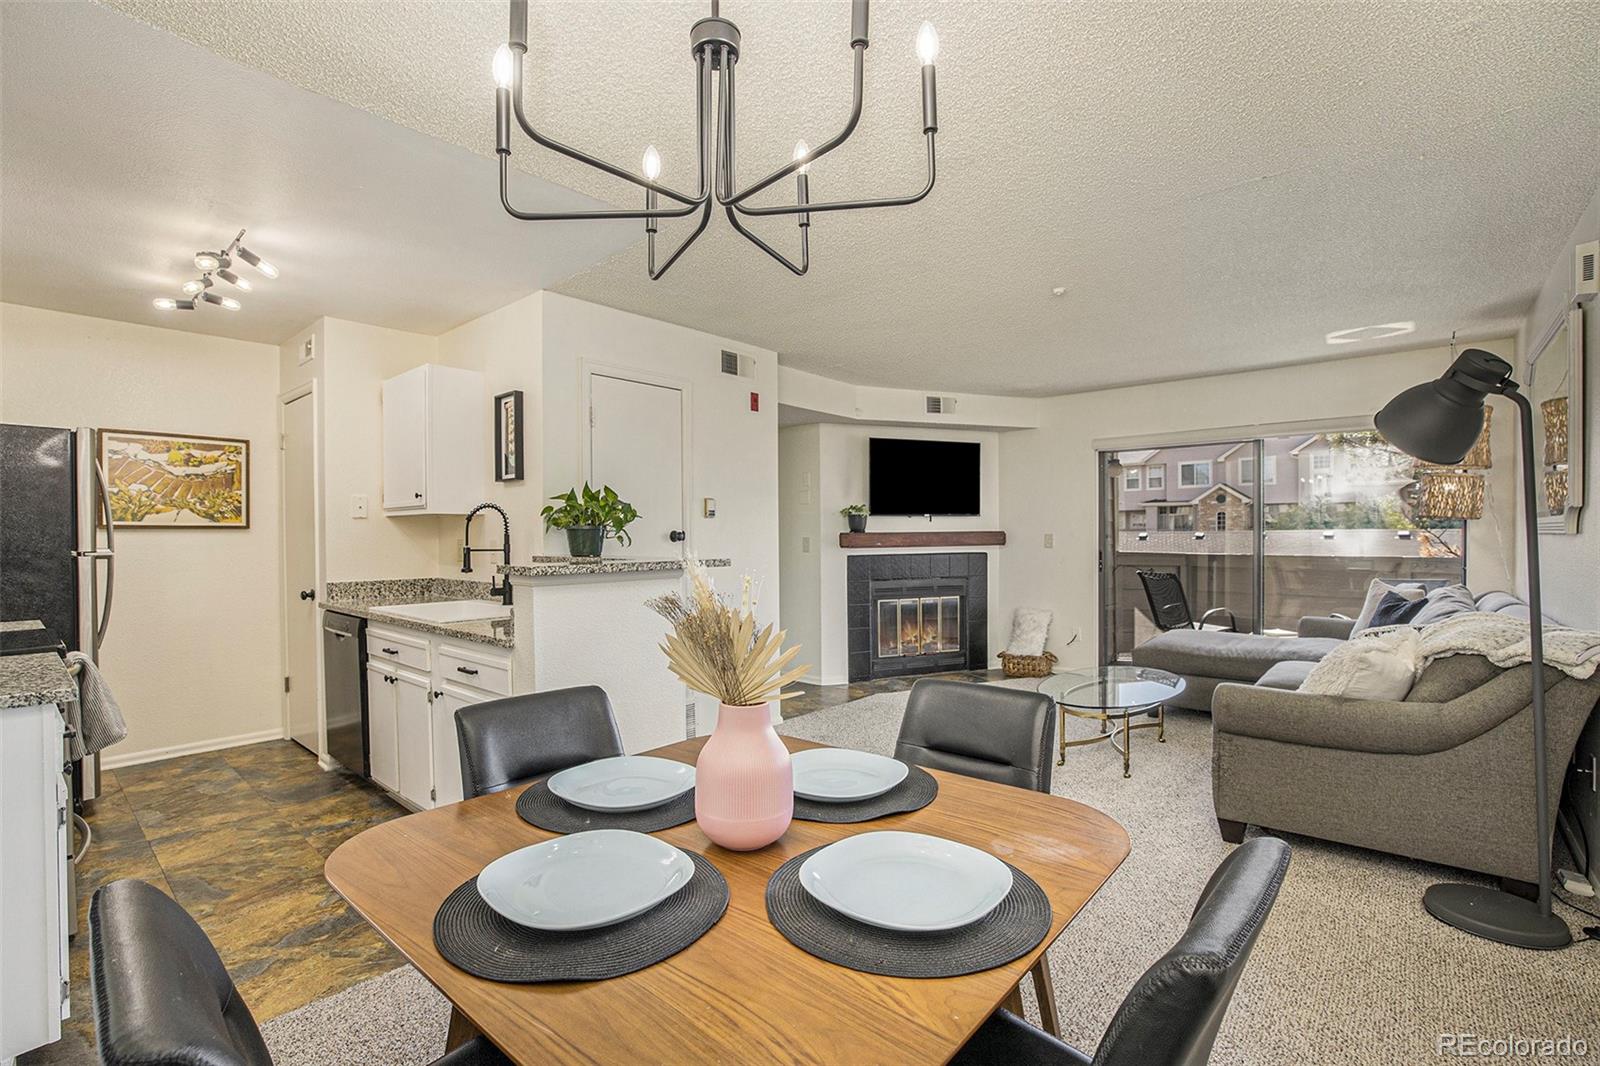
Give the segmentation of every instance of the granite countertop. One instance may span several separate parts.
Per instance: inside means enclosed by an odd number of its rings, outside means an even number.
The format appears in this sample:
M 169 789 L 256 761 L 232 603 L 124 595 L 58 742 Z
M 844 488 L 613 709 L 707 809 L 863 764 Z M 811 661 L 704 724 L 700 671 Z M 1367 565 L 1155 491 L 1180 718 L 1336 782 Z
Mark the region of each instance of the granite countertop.
M 535 555 L 528 564 L 498 565 L 495 570 L 500 574 L 522 577 L 575 576 L 677 571 L 684 570 L 685 560 L 678 558 L 651 559 L 647 558 L 579 558 L 568 556 Z M 701 565 L 708 568 L 731 567 L 731 560 L 725 558 L 701 559 Z
M 0 709 L 62 703 L 78 699 L 77 687 L 60 656 L 50 652 L 0 657 Z M 20 620 L 0 623 L 0 631 L 18 631 L 45 628 L 38 620 Z
M 386 625 L 508 649 L 514 646 L 512 619 L 478 620 L 451 622 L 426 621 L 398 616 L 384 611 L 385 607 L 470 599 L 490 599 L 488 583 L 444 578 L 424 578 L 372 581 L 329 582 L 327 596 L 317 604 L 327 610 L 363 618 Z

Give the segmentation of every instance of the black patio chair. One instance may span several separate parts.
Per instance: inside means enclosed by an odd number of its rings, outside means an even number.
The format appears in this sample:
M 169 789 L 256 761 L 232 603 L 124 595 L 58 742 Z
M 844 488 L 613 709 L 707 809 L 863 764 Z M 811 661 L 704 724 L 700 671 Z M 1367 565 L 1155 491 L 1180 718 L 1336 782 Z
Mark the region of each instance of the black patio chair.
M 1193 618 L 1181 583 L 1175 574 L 1152 570 L 1137 570 L 1137 574 L 1144 588 L 1155 625 L 1162 631 L 1177 629 L 1204 629 L 1214 616 L 1225 615 L 1227 619 L 1226 632 L 1238 632 L 1236 620 L 1230 608 L 1219 606 L 1207 610 L 1197 623 Z

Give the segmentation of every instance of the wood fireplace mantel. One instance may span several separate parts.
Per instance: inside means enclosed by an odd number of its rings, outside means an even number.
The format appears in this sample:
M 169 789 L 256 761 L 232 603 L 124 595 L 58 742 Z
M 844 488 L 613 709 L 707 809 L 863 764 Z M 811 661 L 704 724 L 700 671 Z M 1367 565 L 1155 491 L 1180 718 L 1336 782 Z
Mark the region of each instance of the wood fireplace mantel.
M 841 548 L 949 547 L 972 546 L 1002 546 L 1006 544 L 1006 535 L 1004 531 L 961 530 L 957 531 L 931 532 L 908 531 L 900 532 L 867 532 L 857 533 L 845 532 L 838 535 Z

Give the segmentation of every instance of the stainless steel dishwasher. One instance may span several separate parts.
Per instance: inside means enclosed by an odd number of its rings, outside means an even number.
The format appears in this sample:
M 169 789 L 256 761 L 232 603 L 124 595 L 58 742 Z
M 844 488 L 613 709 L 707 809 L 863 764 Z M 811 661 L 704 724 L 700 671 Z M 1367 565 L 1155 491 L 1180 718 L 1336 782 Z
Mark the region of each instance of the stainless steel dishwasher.
M 323 643 L 328 755 L 349 770 L 364 777 L 369 775 L 369 747 L 367 723 L 367 698 L 365 674 L 365 621 L 355 616 L 329 611 L 324 614 L 322 639 Z

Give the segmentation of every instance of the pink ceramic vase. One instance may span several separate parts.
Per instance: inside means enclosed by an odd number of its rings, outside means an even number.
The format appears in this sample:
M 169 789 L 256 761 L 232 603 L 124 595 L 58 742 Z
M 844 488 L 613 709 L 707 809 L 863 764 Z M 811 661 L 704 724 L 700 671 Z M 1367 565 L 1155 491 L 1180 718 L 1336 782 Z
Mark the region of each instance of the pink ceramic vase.
M 697 824 L 713 842 L 727 849 L 744 851 L 762 848 L 781 837 L 791 822 L 794 809 L 791 757 L 772 727 L 768 705 L 734 706 L 722 703 L 714 731 L 702 749 L 696 765 L 695 802 Z

